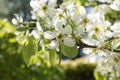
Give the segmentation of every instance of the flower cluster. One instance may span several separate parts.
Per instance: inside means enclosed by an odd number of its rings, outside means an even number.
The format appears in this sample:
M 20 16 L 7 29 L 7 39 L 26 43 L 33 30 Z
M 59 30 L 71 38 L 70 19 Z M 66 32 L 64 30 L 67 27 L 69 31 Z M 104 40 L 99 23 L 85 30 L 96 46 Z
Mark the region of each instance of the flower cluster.
M 110 6 L 111 9 L 118 11 L 120 11 L 120 0 L 114 0 L 112 4 Z
M 45 1 L 39 0 L 31 0 L 30 4 L 33 9 L 32 12 L 32 18 L 37 20 L 36 27 L 36 29 L 31 32 L 33 33 L 31 33 L 36 39 L 40 39 L 41 40 L 40 36 L 41 34 L 42 38 L 49 39 L 51 42 L 47 48 L 54 49 L 59 47 L 59 43 L 62 42 L 67 46 L 70 47 L 72 47 L 78 43 L 79 43 L 80 40 L 94 40 L 99 44 L 95 44 L 100 47 L 105 45 L 101 45 L 101 42 L 105 44 L 105 40 L 106 40 L 112 36 L 112 33 L 108 31 L 108 27 L 110 27 L 110 22 L 105 20 L 104 15 L 100 12 L 95 12 L 90 14 L 86 14 L 86 11 L 84 7 L 83 6 L 79 6 L 78 4 L 74 2 L 70 2 L 61 4 L 58 8 L 55 7 L 56 1 L 57 0 L 48 0 L 50 1 L 44 0 Z M 87 34 L 87 36 L 84 36 L 84 34 Z M 108 35 L 109 32 L 111 35 Z M 42 23 L 43 22 L 45 23 Z
M 34 38 L 36 40 L 39 42 L 41 49 L 43 52 L 47 50 L 54 50 L 57 52 L 63 53 L 64 55 L 72 58 L 76 56 L 77 50 L 78 47 L 83 48 L 91 48 L 92 52 L 93 53 L 97 53 L 105 57 L 110 64 L 113 63 L 114 65 L 118 63 L 119 61 L 118 56 L 119 58 L 120 40 L 120 22 L 118 21 L 114 23 L 114 24 L 109 21 L 105 19 L 104 13 L 103 13 L 96 8 L 95 8 L 94 12 L 90 13 L 87 13 L 85 7 L 74 1 L 67 1 L 58 6 L 57 4 L 57 0 L 31 0 L 30 3 L 31 8 L 32 6 L 32 10 L 31 12 L 32 16 L 31 16 L 33 20 L 37 20 L 35 22 L 31 22 L 20 24 L 23 27 L 18 27 L 18 29 L 16 30 L 20 31 L 22 30 L 27 36 L 31 36 L 31 34 Z M 111 9 L 118 11 L 120 10 L 120 2 L 119 0 L 115 0 L 111 5 L 109 5 Z M 20 16 L 19 18 L 17 15 L 17 19 L 19 20 L 19 22 L 15 21 L 16 19 L 13 19 L 13 21 L 16 25 L 19 23 L 23 22 L 23 21 Z M 32 23 L 36 24 L 32 27 L 28 27 L 31 23 Z M 120 65 L 118 65 L 114 67 L 118 67 Z M 25 28 L 26 26 L 27 25 L 27 28 Z

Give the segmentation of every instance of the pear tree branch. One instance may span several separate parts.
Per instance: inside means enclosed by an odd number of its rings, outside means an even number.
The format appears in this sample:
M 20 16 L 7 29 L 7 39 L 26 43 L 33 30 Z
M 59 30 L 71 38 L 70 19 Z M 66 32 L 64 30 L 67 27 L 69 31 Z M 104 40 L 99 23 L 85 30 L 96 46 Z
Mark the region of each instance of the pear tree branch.
M 76 44 L 81 48 L 98 48 L 98 46 L 90 45 L 85 43 L 81 41 L 78 43 Z M 116 49 L 111 50 L 110 48 L 105 48 L 103 49 L 107 49 L 107 50 L 115 52 L 120 53 L 120 50 L 116 50 Z

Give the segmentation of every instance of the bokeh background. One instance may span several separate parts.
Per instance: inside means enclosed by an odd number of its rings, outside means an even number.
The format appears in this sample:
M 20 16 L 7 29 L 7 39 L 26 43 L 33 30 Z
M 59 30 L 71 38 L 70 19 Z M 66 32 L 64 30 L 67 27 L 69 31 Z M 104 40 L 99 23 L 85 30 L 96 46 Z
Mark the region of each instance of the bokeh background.
M 25 22 L 31 20 L 30 13 L 30 11 L 31 9 L 29 4 L 30 0 L 0 0 L 0 80 L 107 80 L 105 76 L 104 78 L 100 73 L 96 73 L 95 70 L 97 63 L 97 61 L 90 61 L 90 57 L 82 52 L 82 49 L 80 49 L 77 57 L 73 59 L 69 59 L 64 56 L 63 57 L 63 61 L 62 59 L 61 65 L 51 66 L 49 64 L 49 58 L 48 60 L 49 55 L 40 53 L 39 56 L 35 57 L 37 58 L 35 59 L 40 61 L 33 65 L 32 65 L 29 67 L 27 67 L 22 57 L 21 50 L 22 46 L 20 46 L 16 39 L 15 31 L 16 27 L 16 26 L 13 25 L 11 21 L 14 16 L 14 14 L 18 14 L 22 16 Z M 84 6 L 87 0 L 81 0 L 83 4 Z M 58 0 L 58 4 L 61 4 L 62 0 Z M 92 4 L 93 6 L 96 5 L 94 1 Z M 90 8 L 87 7 L 88 11 L 89 13 Z M 115 17 L 113 14 L 113 18 Z

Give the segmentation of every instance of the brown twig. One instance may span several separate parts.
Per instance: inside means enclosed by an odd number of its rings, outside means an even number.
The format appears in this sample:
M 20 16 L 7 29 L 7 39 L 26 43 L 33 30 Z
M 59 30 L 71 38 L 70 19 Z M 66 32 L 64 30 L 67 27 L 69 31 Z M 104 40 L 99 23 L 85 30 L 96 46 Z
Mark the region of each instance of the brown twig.
M 81 41 L 78 42 L 80 43 L 76 44 L 81 48 L 97 48 L 97 46 L 90 45 L 85 43 Z
M 91 2 L 97 3 L 95 4 L 97 5 L 102 5 L 107 4 L 105 5 L 110 5 L 110 3 L 106 2 L 101 2 L 97 0 Z M 87 2 L 90 4 L 85 7 L 87 8 L 93 6 L 89 3 L 92 1 Z
M 97 47 L 99 46 L 90 45 L 85 43 L 81 41 L 78 41 L 80 42 L 76 44 L 81 48 L 96 48 L 101 49 Z M 120 50 L 113 49 L 113 50 L 109 48 L 105 48 L 103 49 L 107 49 L 107 50 L 115 52 L 120 53 Z
M 110 3 L 106 2 L 95 1 L 98 5 L 102 4 L 106 4 L 110 5 Z

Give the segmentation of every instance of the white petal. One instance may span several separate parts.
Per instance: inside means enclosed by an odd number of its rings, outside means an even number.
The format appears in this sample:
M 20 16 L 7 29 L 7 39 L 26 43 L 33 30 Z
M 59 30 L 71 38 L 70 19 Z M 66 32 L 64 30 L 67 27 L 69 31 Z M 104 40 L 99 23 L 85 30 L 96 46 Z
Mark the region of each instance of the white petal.
M 17 14 L 14 14 L 16 18 L 13 18 L 12 21 L 13 24 L 18 25 L 18 23 L 22 23 L 23 22 L 23 18 Z
M 103 13 L 99 12 L 95 13 L 91 13 L 87 15 L 87 17 L 89 20 L 89 22 L 94 23 L 99 23 L 100 21 L 104 21 L 105 18 L 104 17 Z
M 55 30 L 60 31 L 63 29 L 63 25 L 67 24 L 66 23 L 66 20 L 62 18 L 63 19 L 56 19 L 54 23 L 56 24 L 54 24 L 55 26 Z
M 39 22 L 36 22 L 36 26 L 39 31 L 42 32 L 43 32 L 43 30 Z
M 112 46 L 115 50 L 119 45 L 120 47 L 120 41 L 113 41 Z
M 63 33 L 68 35 L 72 34 L 72 30 L 71 26 L 67 25 L 64 29 Z
M 39 4 L 43 4 L 47 2 L 49 0 L 38 0 L 39 2 Z
M 113 32 L 112 36 L 113 35 L 115 37 L 120 37 L 120 32 Z
M 20 15 L 18 20 L 21 24 L 23 21 L 23 19 Z
M 47 39 L 54 39 L 55 37 L 55 32 L 47 31 L 45 32 L 44 33 L 44 37 Z
M 45 18 L 46 16 L 46 15 L 43 10 L 39 10 L 38 12 L 37 10 L 37 16 L 42 17 L 40 18 Z
M 33 9 L 38 8 L 39 8 L 39 6 L 38 1 L 34 0 L 31 0 L 30 3 L 30 5 Z
M 113 34 L 112 33 L 111 31 L 106 31 L 104 35 L 109 38 L 111 38 Z
M 112 4 L 111 3 L 110 8 L 117 11 L 120 11 L 119 7 L 118 7 L 114 4 Z
M 64 44 L 69 47 L 73 47 L 75 44 L 75 40 L 71 38 L 64 38 Z
M 23 20 L 22 16 L 21 16 L 17 14 L 15 14 L 16 20 L 19 22 L 23 22 Z
M 81 41 L 87 44 L 92 45 L 98 45 L 99 43 L 99 42 L 93 39 L 89 39 L 85 38 L 86 39 L 81 39 Z
M 38 30 L 34 30 L 30 33 L 35 37 L 33 38 L 39 39 L 40 37 Z
M 86 15 L 86 11 L 84 7 L 82 6 L 79 7 L 79 12 L 81 16 L 85 16 Z
M 55 41 L 51 41 L 51 42 L 48 46 L 49 49 L 56 49 L 58 46 L 58 42 L 54 40 Z
M 58 21 L 57 21 L 55 23 L 55 30 L 60 31 L 62 30 L 62 25 L 63 27 L 62 22 Z
M 14 18 L 13 17 L 12 22 L 14 25 L 18 25 L 18 21 Z
M 120 11 L 120 1 L 118 0 L 113 1 L 113 4 L 110 5 L 110 8 L 117 11 Z
M 72 20 L 76 23 L 74 24 L 79 24 L 80 20 L 80 18 L 81 18 L 79 14 L 73 13 L 70 14 Z
M 48 14 L 50 17 L 51 18 L 52 18 L 56 15 L 54 7 L 48 7 Z
M 105 24 L 107 27 L 111 25 L 111 23 L 109 21 L 105 21 Z
M 83 48 L 83 50 L 84 54 L 88 54 L 92 53 L 92 52 L 91 48 Z
M 76 33 L 78 35 L 82 34 L 85 30 L 84 26 L 83 25 L 79 25 L 77 28 Z
M 72 13 L 75 12 L 76 6 L 74 3 L 72 3 L 67 6 L 68 13 Z
M 115 24 L 110 27 L 110 29 L 114 31 L 115 32 L 120 32 L 120 22 L 116 22 Z
M 57 2 L 57 0 L 49 0 L 48 6 L 49 4 L 50 8 L 51 6 L 55 6 Z

